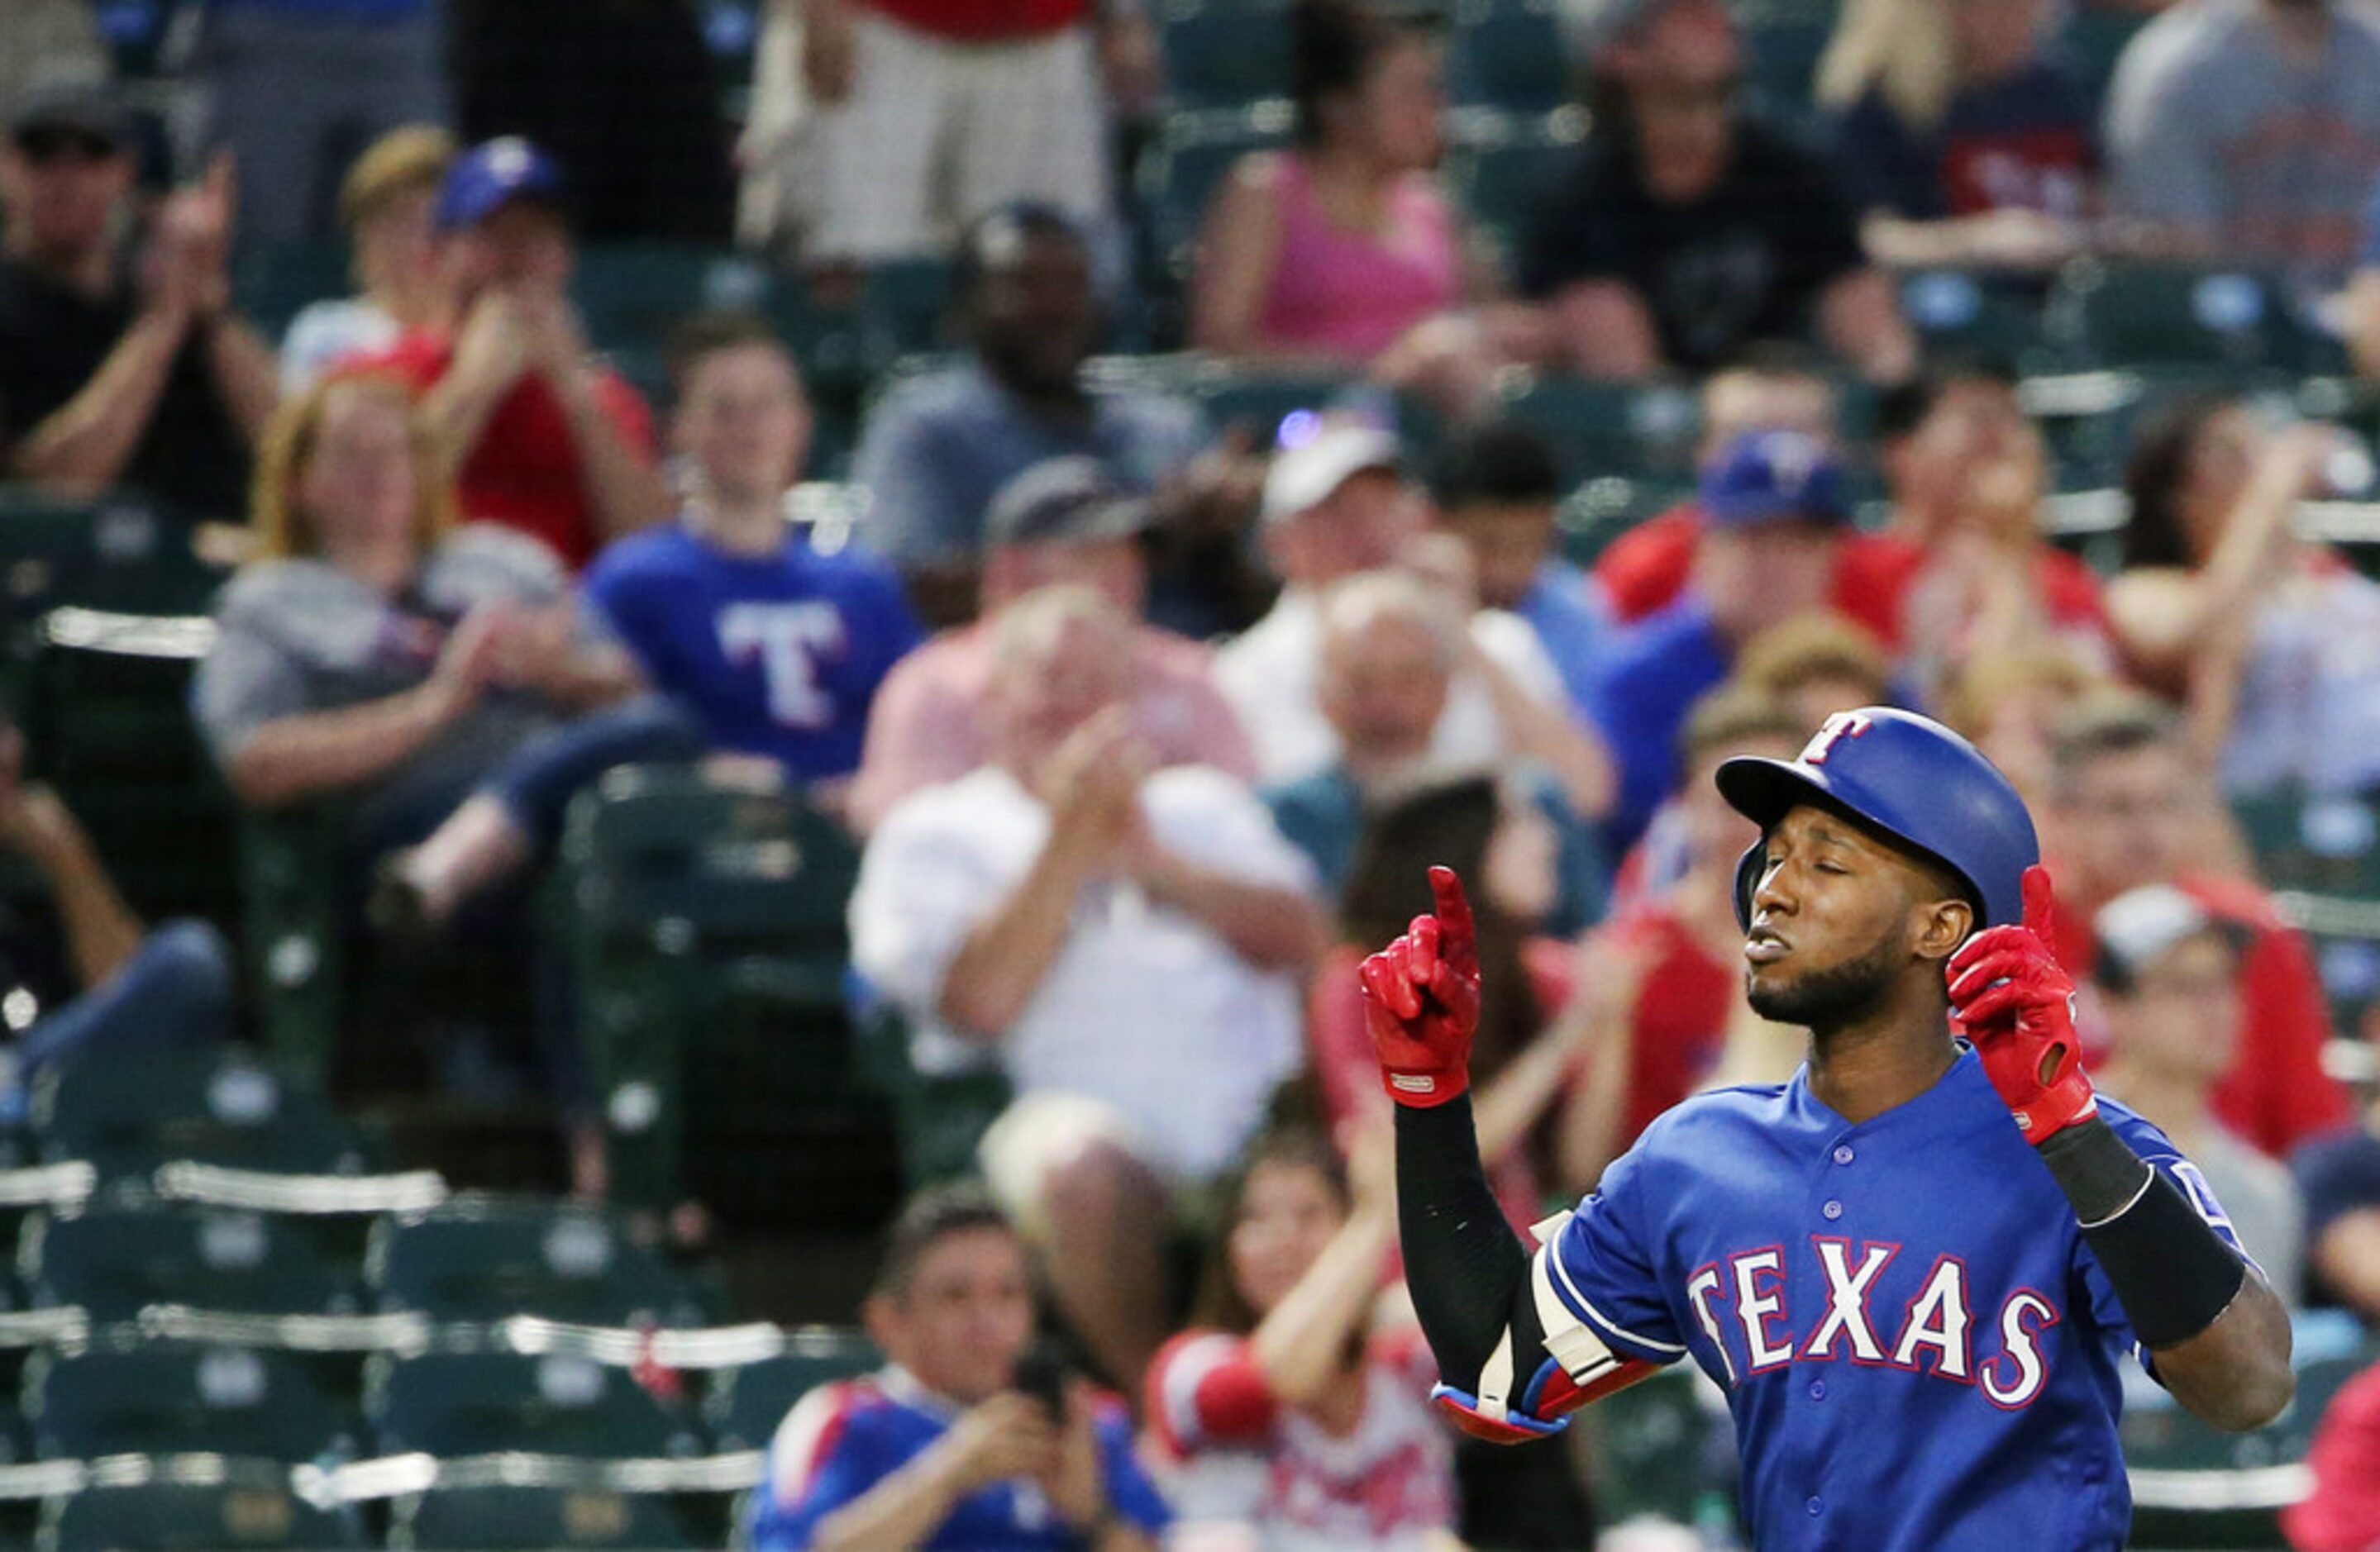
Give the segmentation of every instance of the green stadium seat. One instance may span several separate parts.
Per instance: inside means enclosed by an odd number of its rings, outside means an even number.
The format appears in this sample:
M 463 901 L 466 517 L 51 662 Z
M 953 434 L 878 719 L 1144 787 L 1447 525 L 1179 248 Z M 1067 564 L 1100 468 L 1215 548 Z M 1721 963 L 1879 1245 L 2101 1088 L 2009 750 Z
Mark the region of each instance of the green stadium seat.
M 704 245 L 640 242 L 588 245 L 579 257 L 573 287 L 590 340 L 600 350 L 662 349 L 686 317 L 708 309 L 765 309 L 772 285 L 768 269 L 747 256 Z
M 395 1216 L 375 1225 L 366 1255 L 366 1275 L 384 1311 L 416 1311 L 440 1321 L 490 1321 L 522 1314 L 591 1325 L 690 1327 L 707 1324 L 713 1311 L 703 1294 L 653 1249 L 631 1237 L 619 1218 L 588 1206 L 467 1196 L 424 1213 Z
M 2045 332 L 2043 299 L 2037 290 L 1993 275 L 1951 269 L 1907 272 L 1899 279 L 1902 311 L 1928 351 L 1938 353 L 1972 353 L 2011 361 L 2022 370 L 2044 370 L 2054 364 Z
M 1157 251 L 1176 274 L 1187 274 L 1191 249 L 1210 198 L 1237 161 L 1249 152 L 1282 148 L 1290 142 L 1290 122 L 1285 104 L 1265 103 L 1254 107 L 1174 115 L 1166 121 L 1157 145 L 1144 156 L 1136 176 Z
M 87 1160 L 105 1177 L 145 1173 L 162 1163 L 187 1160 L 289 1174 L 354 1174 L 366 1170 L 370 1153 L 321 1091 L 295 1075 L 241 1052 L 159 1053 L 129 1064 L 93 1064 L 53 1070 L 36 1081 L 30 1114 L 43 1160 Z
M 1162 15 L 1160 44 L 1167 85 L 1174 105 L 1185 109 L 1230 108 L 1289 95 L 1292 52 L 1287 6 L 1264 0 L 1195 0 L 1192 4 L 1172 7 Z
M 1572 491 L 1557 510 L 1557 532 L 1563 555 L 1576 564 L 1591 567 L 1613 540 L 1630 529 L 1694 496 L 1694 483 L 1682 479 L 1633 479 L 1608 477 L 1591 480 Z
M 717 1545 L 697 1536 L 665 1497 L 600 1487 L 474 1485 L 437 1488 L 400 1498 L 394 1507 L 387 1546 L 421 1552 L 504 1552 L 522 1547 L 674 1549 Z
M 1570 102 L 1575 87 L 1555 6 L 1547 0 L 1476 0 L 1455 13 L 1447 72 L 1451 96 L 1457 103 L 1525 113 L 1553 110 Z
M 2380 804 L 2372 799 L 2344 796 L 2308 797 L 2291 791 L 2237 799 L 2231 806 L 2265 882 L 2271 886 L 2380 901 Z
M 1220 361 L 1204 362 L 1179 386 L 1199 406 L 1208 423 L 1218 430 L 1240 430 L 1259 449 L 1272 446 L 1287 418 L 1294 414 L 1347 411 L 1373 418 L 1384 398 L 1352 374 L 1244 367 Z
M 1790 125 L 1805 121 L 1813 115 L 1815 70 L 1834 30 L 1835 0 L 1755 0 L 1735 9 L 1754 103 L 1775 119 Z
M 2123 50 L 2155 13 L 2151 8 L 2115 4 L 2092 3 L 2070 6 L 2065 11 L 2066 19 L 2061 38 L 2065 52 L 2082 73 L 2090 86 L 2094 102 L 2101 98 Z
M 1602 1400 L 1583 1419 L 1590 1432 L 1589 1459 L 1598 1516 L 1614 1524 L 1636 1516 L 1656 1516 L 1682 1523 L 1693 1523 L 1713 1486 L 1705 1458 L 1705 1446 L 1718 1425 L 1695 1395 L 1694 1372 L 1682 1364 L 1640 1382 Z
M 23 1382 L 23 1409 L 38 1455 L 52 1459 L 91 1459 L 113 1454 L 206 1452 L 289 1461 L 310 1461 L 327 1454 L 353 1454 L 356 1437 L 352 1420 L 333 1401 L 298 1355 L 267 1349 L 149 1342 L 130 1348 L 97 1348 L 78 1354 L 41 1352 L 29 1362 Z
M 188 525 L 136 492 L 119 492 L 93 499 L 67 497 L 30 485 L 0 482 L 0 613 L 18 622 L 33 622 L 57 605 L 169 615 L 204 612 L 226 574 L 203 564 L 190 549 Z
M 280 339 L 301 309 L 315 302 L 349 296 L 355 291 L 347 249 L 342 242 L 298 241 L 248 253 L 239 258 L 233 275 L 235 295 L 244 314 L 271 339 Z
M 932 257 L 879 262 L 868 269 L 864 282 L 863 307 L 880 358 L 888 362 L 899 357 L 937 352 L 950 348 L 953 343 L 949 331 L 953 278 L 952 265 L 941 258 Z
M 856 1377 L 875 1369 L 883 1360 L 871 1339 L 857 1329 L 810 1328 L 793 1332 L 789 1352 L 775 1357 L 716 1373 L 703 1404 L 703 1416 L 716 1448 L 722 1450 L 765 1449 L 786 1414 L 805 1393 L 828 1381 Z
M 860 1037 L 877 1086 L 891 1096 L 904 1179 L 911 1189 L 973 1175 L 978 1170 L 978 1147 L 983 1134 L 1013 1100 L 1013 1087 L 997 1063 L 947 1073 L 925 1073 L 915 1067 L 909 1050 L 910 1026 L 895 1006 L 881 1000 L 867 1010 Z
M 331 802 L 263 812 L 242 811 L 237 820 L 237 858 L 249 986 L 255 989 L 260 1037 L 277 1063 L 293 1075 L 318 1085 L 328 1082 L 342 1025 L 350 947 L 339 871 L 342 811 Z
M 213 1310 L 274 1315 L 350 1313 L 356 1306 L 355 1279 L 343 1276 L 325 1261 L 303 1230 L 289 1220 L 250 1212 L 123 1204 L 35 1219 L 27 1224 L 18 1259 L 18 1274 L 34 1305 L 80 1305 L 94 1321 L 130 1320 L 151 1304 L 176 1303 Z
M 1577 160 L 1587 127 L 1586 116 L 1574 110 L 1558 110 L 1540 116 L 1501 119 L 1484 124 L 1448 157 L 1447 179 L 1456 198 L 1478 227 L 1493 238 L 1509 261 L 1519 253 L 1537 209 Z
M 1609 478 L 1691 478 L 1701 428 L 1700 406 L 1691 388 L 1664 382 L 1617 382 L 1570 377 L 1539 377 L 1505 403 L 1508 415 L 1536 429 L 1553 446 L 1568 483 L 1586 482 Z
M 94 1484 L 76 1493 L 56 1495 L 45 1502 L 36 1546 L 42 1552 L 106 1552 L 136 1546 L 152 1552 L 234 1552 L 252 1548 L 324 1549 L 364 1546 L 358 1525 L 343 1515 L 314 1506 L 292 1492 L 287 1469 L 271 1463 L 200 1459 L 163 1462 L 152 1480 Z
M 2305 322 L 2285 290 L 2251 272 L 2170 264 L 2106 264 L 2086 261 L 2068 266 L 2050 299 L 2051 329 L 2092 363 L 2106 368 L 2134 369 L 2190 382 L 2192 376 L 2258 371 L 2290 374 L 2334 370 L 2344 363 L 2341 348 Z
M 576 1355 L 473 1352 L 435 1352 L 409 1357 L 377 1355 L 366 1364 L 365 1412 L 382 1454 L 423 1451 L 445 1458 L 512 1451 L 599 1459 L 660 1458 L 692 1454 L 698 1443 L 690 1420 L 674 1414 L 638 1383 L 630 1371 Z

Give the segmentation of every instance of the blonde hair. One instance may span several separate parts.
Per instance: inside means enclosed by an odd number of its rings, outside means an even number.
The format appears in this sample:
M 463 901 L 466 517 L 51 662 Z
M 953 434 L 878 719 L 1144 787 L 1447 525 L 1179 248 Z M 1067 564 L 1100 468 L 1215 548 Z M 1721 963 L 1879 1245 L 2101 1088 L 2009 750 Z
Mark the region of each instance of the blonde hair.
M 1820 106 L 1839 111 L 1850 108 L 1873 91 L 1878 91 L 1900 117 L 1916 128 L 1928 131 L 1942 123 L 1958 82 L 1955 43 L 1943 0 L 1846 0 L 1817 68 L 1814 96 Z
M 1428 634 L 1444 667 L 1451 673 L 1459 663 L 1467 639 L 1467 624 L 1442 590 L 1406 572 L 1385 569 L 1356 574 L 1334 583 L 1323 592 L 1319 611 L 1326 645 L 1356 637 L 1382 622 L 1402 621 L 1420 626 Z
M 1840 614 L 1825 612 L 1796 616 L 1763 631 L 1743 646 L 1737 665 L 1737 676 L 1776 697 L 1791 696 L 1812 680 L 1839 677 L 1864 680 L 1879 700 L 1890 683 L 1889 655 L 1872 633 Z
M 457 141 L 447 130 L 431 126 L 412 124 L 386 132 L 367 148 L 351 166 L 341 185 L 339 211 L 342 223 L 351 233 L 397 197 L 421 188 L 433 188 L 442 183 L 458 151 Z
M 427 553 L 455 521 L 451 461 L 436 430 L 404 380 L 389 372 L 363 370 L 332 374 L 280 406 L 264 432 L 252 482 L 251 518 L 256 559 L 286 558 L 319 554 L 322 543 L 310 515 L 302 512 L 296 490 L 314 450 L 330 401 L 342 393 L 366 392 L 391 395 L 403 408 L 407 418 L 416 485 L 416 511 L 412 535 L 418 550 Z
M 2033 691 L 2046 692 L 2070 705 L 2091 697 L 2111 684 L 2107 676 L 2077 659 L 2073 653 L 2053 647 L 2036 647 L 1977 655 L 1957 669 L 1940 693 L 1940 714 L 1944 723 L 1972 739 L 1985 732 L 1995 709 L 2003 702 Z

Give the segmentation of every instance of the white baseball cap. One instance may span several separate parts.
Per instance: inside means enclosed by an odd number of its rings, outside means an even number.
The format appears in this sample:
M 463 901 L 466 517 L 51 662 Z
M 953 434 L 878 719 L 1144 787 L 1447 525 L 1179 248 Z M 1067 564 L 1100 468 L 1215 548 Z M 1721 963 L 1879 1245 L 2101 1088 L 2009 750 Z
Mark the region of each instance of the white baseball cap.
M 1261 520 L 1268 526 L 1278 524 L 1321 504 L 1354 474 L 1374 469 L 1399 470 L 1403 463 L 1401 443 L 1392 432 L 1358 421 L 1322 418 L 1305 439 L 1287 443 L 1275 453 L 1262 490 Z
M 2140 887 L 2121 894 L 2100 909 L 2091 922 L 2098 945 L 2098 976 L 2104 984 L 2112 976 L 2117 983 L 2129 984 L 2162 956 L 2184 941 L 2204 934 L 2218 935 L 2239 952 L 2247 935 L 2240 925 L 2213 914 L 2192 896 L 2174 885 L 2162 883 Z

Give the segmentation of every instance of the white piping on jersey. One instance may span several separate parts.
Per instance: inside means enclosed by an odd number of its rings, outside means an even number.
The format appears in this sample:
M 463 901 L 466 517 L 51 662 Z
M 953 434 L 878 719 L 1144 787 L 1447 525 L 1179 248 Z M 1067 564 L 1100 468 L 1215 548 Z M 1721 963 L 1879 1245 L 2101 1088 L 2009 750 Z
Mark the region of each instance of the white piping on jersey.
M 1634 1333 L 1612 1321 L 1585 1297 L 1558 1256 L 1553 1254 L 1556 1247 L 1548 1243 L 1540 1250 L 1550 1262 L 1575 1308 L 1609 1334 L 1653 1351 L 1682 1356 L 1689 1351 L 1684 1344 L 1664 1342 Z

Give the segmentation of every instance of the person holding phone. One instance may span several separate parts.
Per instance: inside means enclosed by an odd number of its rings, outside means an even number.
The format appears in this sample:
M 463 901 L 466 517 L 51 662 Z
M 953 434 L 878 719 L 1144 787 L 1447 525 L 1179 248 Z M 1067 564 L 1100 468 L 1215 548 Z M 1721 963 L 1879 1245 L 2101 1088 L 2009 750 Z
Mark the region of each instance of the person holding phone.
M 1172 1514 L 1132 1453 L 1130 1422 L 1122 1405 L 1032 1348 L 1035 1315 L 1026 1249 L 1012 1224 L 990 1198 L 965 1185 L 921 1193 L 898 1217 L 863 1318 L 890 1364 L 868 1376 L 820 1386 L 795 1404 L 771 1444 L 765 1479 L 751 1499 L 747 1544 L 759 1552 L 795 1548 L 1062 1549 L 1071 1552 L 1152 1552 Z

